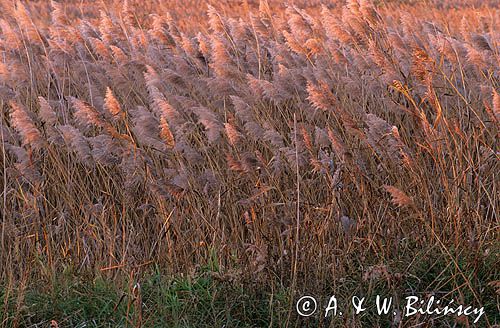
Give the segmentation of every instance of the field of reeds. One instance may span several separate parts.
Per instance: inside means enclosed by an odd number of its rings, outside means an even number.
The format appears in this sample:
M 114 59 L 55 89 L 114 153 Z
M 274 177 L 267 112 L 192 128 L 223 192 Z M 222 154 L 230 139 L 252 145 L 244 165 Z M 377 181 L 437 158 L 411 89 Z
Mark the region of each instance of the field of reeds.
M 497 1 L 298 1 L 287 3 L 272 1 L 22 1 L 0 0 L 0 327 L 494 327 L 499 324 L 500 270 L 499 249 L 500 8 Z M 394 297 L 395 306 L 403 305 L 405 295 L 435 296 L 485 309 L 485 314 L 477 324 L 472 316 L 405 316 L 400 311 L 383 317 L 369 311 L 325 318 L 320 314 L 302 319 L 295 310 L 295 303 L 302 295 L 315 295 L 324 304 L 334 293 L 339 300 L 380 295 Z

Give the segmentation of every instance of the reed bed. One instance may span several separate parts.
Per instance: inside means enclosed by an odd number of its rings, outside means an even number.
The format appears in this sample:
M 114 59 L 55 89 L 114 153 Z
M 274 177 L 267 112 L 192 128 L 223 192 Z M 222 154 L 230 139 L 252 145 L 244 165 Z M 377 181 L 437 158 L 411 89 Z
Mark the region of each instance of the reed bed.
M 418 258 L 449 260 L 452 287 L 472 294 L 478 303 L 485 288 L 492 289 L 495 283 L 464 273 L 468 270 L 494 270 L 484 262 L 493 256 L 498 265 L 500 66 L 500 11 L 495 1 L 376 2 L 352 0 L 325 4 L 307 2 L 285 5 L 277 1 L 210 3 L 202 1 L 143 2 L 97 2 L 86 6 L 79 2 L 17 2 L 2 0 L 0 7 L 0 116 L 1 171 L 0 277 L 9 286 L 26 286 L 35 281 L 53 282 L 64 272 L 118 279 L 156 267 L 166 274 L 191 274 L 210 259 L 217 261 L 220 279 L 242 281 L 264 289 L 279 283 L 296 291 L 341 289 L 346 279 L 366 283 L 383 280 L 393 288 L 402 287 Z

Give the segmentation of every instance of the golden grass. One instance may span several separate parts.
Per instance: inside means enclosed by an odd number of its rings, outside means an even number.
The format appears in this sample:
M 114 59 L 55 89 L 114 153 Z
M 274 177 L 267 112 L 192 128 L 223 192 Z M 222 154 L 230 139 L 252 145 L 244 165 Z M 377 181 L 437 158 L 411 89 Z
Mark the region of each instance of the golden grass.
M 499 120 L 500 10 L 491 2 L 473 7 L 471 3 L 439 2 L 412 5 L 389 2 L 377 4 L 355 0 L 323 7 L 312 3 L 286 7 L 277 2 L 249 2 L 246 6 L 198 1 L 147 2 L 95 3 L 84 7 L 80 1 L 59 3 L 33 2 L 26 4 L 1 1 L 0 41 L 1 181 L 0 275 L 4 281 L 52 280 L 66 268 L 114 276 L 156 265 L 171 273 L 190 272 L 215 252 L 225 273 L 266 283 L 277 279 L 300 289 L 315 288 L 375 265 L 392 263 L 422 250 L 446 255 L 466 281 L 466 288 L 477 294 L 477 288 L 461 272 L 455 251 L 464 247 L 480 256 L 498 242 L 499 176 Z

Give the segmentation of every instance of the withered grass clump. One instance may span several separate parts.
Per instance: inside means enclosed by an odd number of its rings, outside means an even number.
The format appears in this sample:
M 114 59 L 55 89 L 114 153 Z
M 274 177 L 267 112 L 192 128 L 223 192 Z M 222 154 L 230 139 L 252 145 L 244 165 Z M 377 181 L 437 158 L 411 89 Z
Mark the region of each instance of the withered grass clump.
M 0 104 L 1 184 L 0 277 L 10 283 L 33 280 L 52 281 L 66 268 L 85 273 L 102 272 L 112 278 L 156 265 L 169 273 L 190 272 L 215 255 L 224 274 L 265 284 L 275 281 L 301 289 L 335 287 L 338 280 L 356 273 L 366 276 L 370 266 L 384 265 L 404 274 L 418 254 L 440 254 L 450 261 L 461 287 L 478 296 L 479 284 L 461 270 L 461 250 L 467 250 L 478 261 L 498 247 L 500 79 L 500 12 L 497 5 L 446 5 L 386 3 L 377 7 L 368 1 L 349 0 L 346 4 L 303 7 L 267 3 L 199 8 L 199 20 L 187 20 L 168 8 L 125 1 L 119 5 L 95 5 L 84 10 L 78 3 L 52 2 L 49 13 L 43 4 L 2 1 L 0 13 Z

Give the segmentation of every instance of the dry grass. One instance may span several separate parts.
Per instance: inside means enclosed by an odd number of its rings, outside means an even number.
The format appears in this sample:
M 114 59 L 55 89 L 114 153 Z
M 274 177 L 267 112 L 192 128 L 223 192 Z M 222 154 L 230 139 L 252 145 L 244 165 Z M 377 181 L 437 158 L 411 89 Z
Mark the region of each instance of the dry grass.
M 391 288 L 402 289 L 416 258 L 429 256 L 448 260 L 452 269 L 447 292 L 469 293 L 474 303 L 481 303 L 486 282 L 474 274 L 492 252 L 498 265 L 500 68 L 500 11 L 495 2 L 429 2 L 422 4 L 379 3 L 352 0 L 322 7 L 318 4 L 289 6 L 263 1 L 236 7 L 235 2 L 191 5 L 182 1 L 113 4 L 109 1 L 84 7 L 79 1 L 60 3 L 33 2 L 26 4 L 2 0 L 0 19 L 0 100 L 1 188 L 0 275 L 7 286 L 22 286 L 38 280 L 52 282 L 67 268 L 79 274 L 101 274 L 115 280 L 156 265 L 169 274 L 190 273 L 215 252 L 223 277 L 252 282 L 265 289 L 278 283 L 295 291 L 339 289 L 347 277 L 369 277 L 370 268 L 381 265 L 392 273 L 384 276 Z M 487 277 L 499 280 L 497 272 Z

